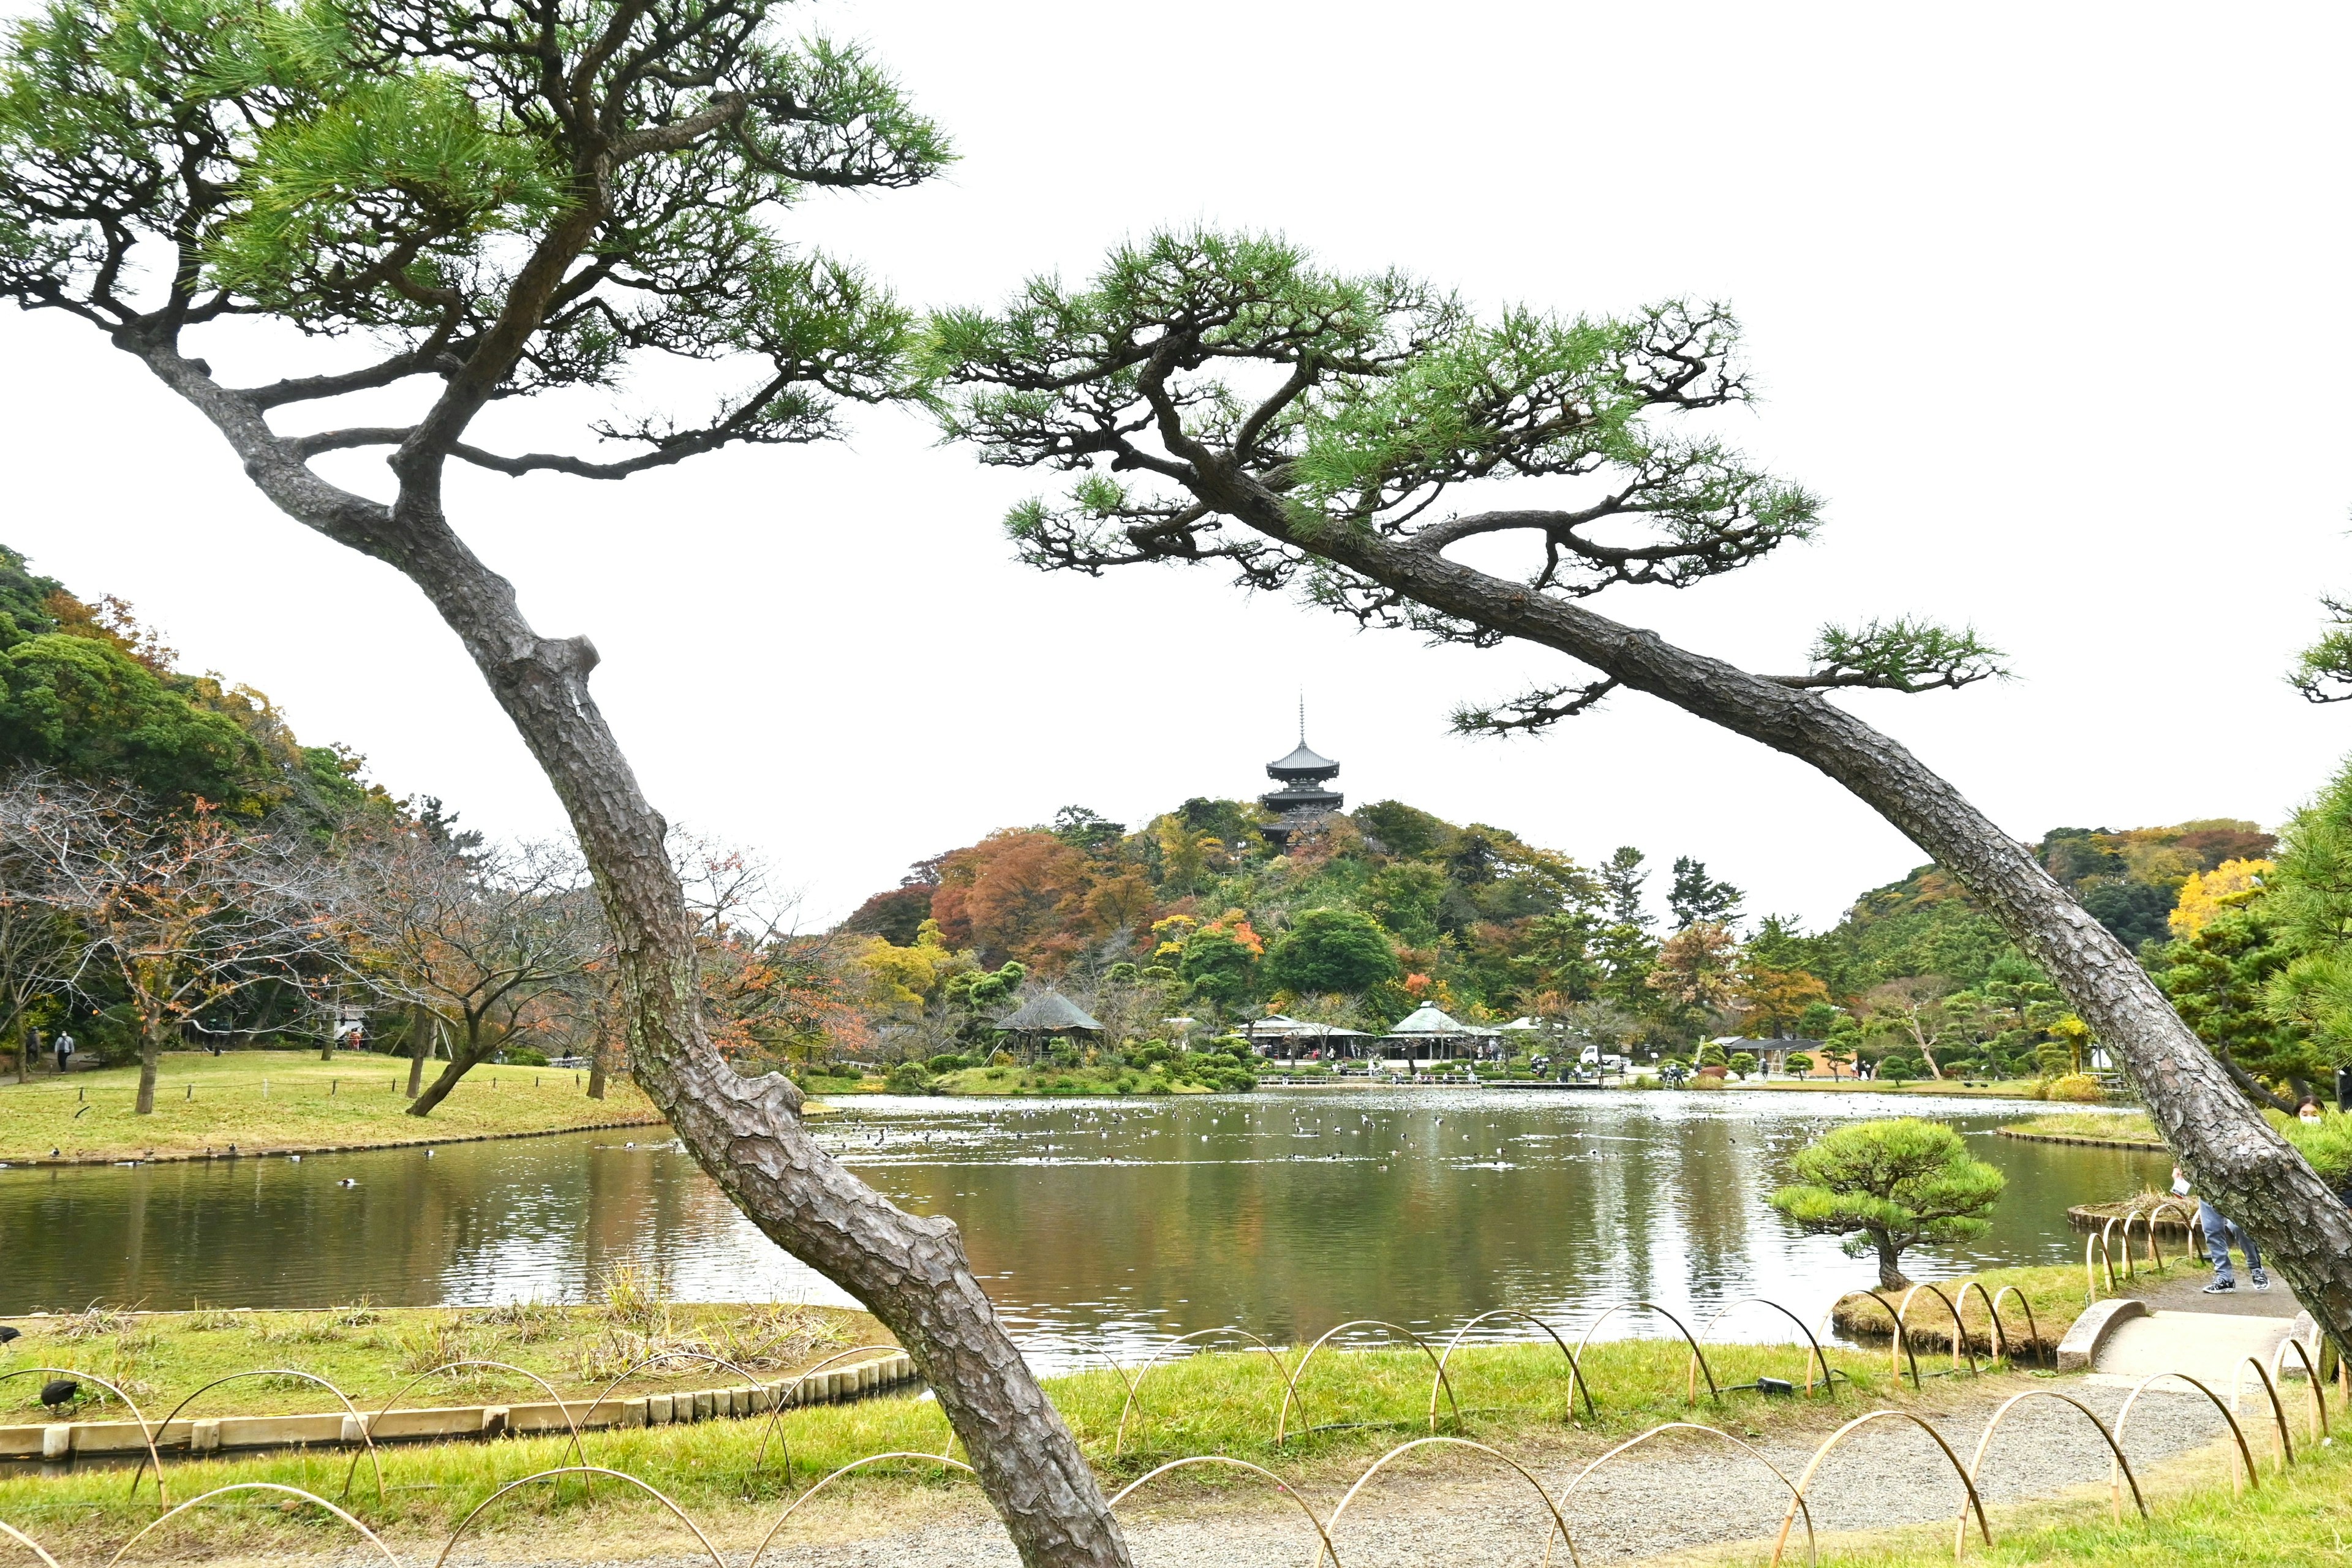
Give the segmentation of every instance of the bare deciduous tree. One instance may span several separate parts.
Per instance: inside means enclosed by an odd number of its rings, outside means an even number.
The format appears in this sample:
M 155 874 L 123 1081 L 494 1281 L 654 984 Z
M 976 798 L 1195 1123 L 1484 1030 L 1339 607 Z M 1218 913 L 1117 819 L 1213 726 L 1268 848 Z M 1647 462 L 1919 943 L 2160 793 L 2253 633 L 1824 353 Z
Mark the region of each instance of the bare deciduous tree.
M 39 860 L 52 905 L 83 933 L 72 980 L 79 987 L 95 970 L 119 980 L 138 1015 L 142 1063 L 134 1110 L 152 1113 L 161 1053 L 203 1009 L 268 978 L 301 984 L 304 964 L 335 946 L 327 910 L 329 885 L 322 862 L 306 842 L 231 822 L 202 801 L 184 817 L 123 790 L 57 781 L 44 789 L 0 796 L 0 835 Z
M 412 1100 L 409 1114 L 427 1117 L 469 1072 L 511 1043 L 533 1006 L 581 982 L 592 963 L 610 946 L 588 890 L 584 868 L 573 854 L 544 846 L 462 852 L 421 832 L 406 831 L 382 836 L 352 848 L 344 864 L 351 878 L 341 917 L 357 973 L 385 995 L 428 1010 L 447 1030 L 449 1059 L 442 1073 Z

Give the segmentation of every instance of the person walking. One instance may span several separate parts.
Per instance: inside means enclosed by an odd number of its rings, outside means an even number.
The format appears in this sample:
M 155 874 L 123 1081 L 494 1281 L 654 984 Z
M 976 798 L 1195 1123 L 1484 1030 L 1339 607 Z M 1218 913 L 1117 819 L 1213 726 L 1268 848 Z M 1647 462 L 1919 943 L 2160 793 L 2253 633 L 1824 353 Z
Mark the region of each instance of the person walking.
M 58 1074 L 62 1075 L 68 1071 L 69 1060 L 76 1049 L 76 1042 L 68 1032 L 60 1029 L 54 1041 L 54 1046 Z
M 2270 1282 L 2253 1237 L 2221 1213 L 2209 1200 L 2199 1194 L 2200 1222 L 2205 1233 L 2207 1253 L 2214 1270 L 2215 1279 L 2201 1289 L 2204 1294 L 2232 1293 L 2236 1289 L 2231 1247 L 2233 1238 L 2245 1256 L 2251 1286 L 2257 1292 L 2269 1290 Z M 2188 1196 L 2192 1188 L 2178 1165 L 2173 1170 L 2173 1191 L 2176 1195 Z

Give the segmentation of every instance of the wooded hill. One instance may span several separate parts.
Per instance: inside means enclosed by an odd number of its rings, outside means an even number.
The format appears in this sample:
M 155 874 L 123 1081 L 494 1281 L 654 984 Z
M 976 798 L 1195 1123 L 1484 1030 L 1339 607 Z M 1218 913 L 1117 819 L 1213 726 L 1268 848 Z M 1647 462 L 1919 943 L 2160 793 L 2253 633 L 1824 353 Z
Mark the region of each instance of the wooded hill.
M 1256 831 L 1265 816 L 1254 803 L 1197 797 L 1131 831 L 1082 806 L 1065 807 L 1051 824 L 1006 830 L 915 865 L 898 886 L 873 895 L 839 929 L 866 944 L 845 954 L 851 970 L 896 979 L 868 987 L 868 1008 L 882 1024 L 912 1022 L 927 1004 L 969 1000 L 969 985 L 1005 964 L 1150 1019 L 1173 1006 L 1229 1022 L 1272 1007 L 1358 1027 L 1381 1028 L 1427 1000 L 1466 1020 L 1496 1022 L 1528 1014 L 1566 1021 L 1588 1037 L 1683 1052 L 1716 1033 L 1825 1037 L 1854 1057 L 1904 1057 L 1923 1074 L 1949 1062 L 2030 1072 L 2079 1065 L 2083 1044 L 2042 978 L 1948 875 L 1931 866 L 1864 895 L 1834 928 L 1809 935 L 1789 918 L 1746 915 L 1747 896 L 1685 856 L 1664 868 L 1632 846 L 1591 868 L 1491 824 L 1455 825 L 1399 801 L 1378 802 L 1294 837 L 1282 855 Z M 2128 944 L 2159 944 L 2180 888 L 2190 877 L 2268 854 L 2273 838 L 2248 821 L 2210 820 L 2142 830 L 2056 828 L 2040 845 L 2043 863 Z M 1121 987 L 1139 984 L 1162 994 L 1140 1007 L 1117 1006 Z

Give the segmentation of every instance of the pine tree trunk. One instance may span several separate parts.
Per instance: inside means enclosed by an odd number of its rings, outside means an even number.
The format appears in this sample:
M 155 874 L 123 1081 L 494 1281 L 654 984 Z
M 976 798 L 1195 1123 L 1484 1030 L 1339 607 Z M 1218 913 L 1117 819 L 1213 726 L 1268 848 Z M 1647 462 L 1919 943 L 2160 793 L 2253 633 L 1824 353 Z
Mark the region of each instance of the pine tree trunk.
M 1903 1273 L 1900 1267 L 1900 1253 L 1887 1235 L 1882 1232 L 1872 1232 L 1872 1236 L 1876 1252 L 1881 1289 L 1890 1290 L 1906 1290 L 1911 1289 L 1913 1283 Z
M 576 832 L 614 936 L 623 1018 L 635 1077 L 699 1163 L 764 1234 L 861 1300 L 903 1343 L 968 1452 L 981 1482 L 1027 1568 L 1129 1568 L 1124 1538 L 1073 1435 L 1038 1384 L 970 1268 L 957 1227 L 947 1218 L 907 1215 L 837 1163 L 806 1133 L 799 1091 L 779 1074 L 744 1079 L 710 1046 L 698 1013 L 698 963 L 681 889 L 667 852 L 665 822 L 646 799 L 588 689 L 596 655 L 585 638 L 543 639 L 521 617 L 510 584 L 487 569 L 434 511 L 412 501 L 397 518 L 305 505 L 302 476 L 288 475 L 281 504 L 310 525 L 394 565 L 419 585 L 459 637 L 551 781 Z M 236 439 L 244 411 L 226 408 L 215 416 Z
M 2339 1350 L 2352 1355 L 2352 1212 L 2241 1093 L 2216 1056 L 2186 1026 L 2135 958 L 2046 872 L 2032 850 L 1994 826 L 1953 786 L 1897 742 L 1826 697 L 1675 647 L 1657 637 L 1370 530 L 1328 529 L 1298 538 L 1279 497 L 1238 484 L 1204 497 L 1268 535 L 1341 563 L 1414 601 L 1503 635 L 1559 650 L 1637 689 L 1809 763 L 1855 795 L 1966 885 L 2128 1069 L 2162 1135 L 2199 1188 L 2252 1235 Z
M 611 1053 L 610 1033 L 600 1019 L 592 1042 L 591 1066 L 587 1089 L 588 1098 L 600 1101 L 606 1099 Z

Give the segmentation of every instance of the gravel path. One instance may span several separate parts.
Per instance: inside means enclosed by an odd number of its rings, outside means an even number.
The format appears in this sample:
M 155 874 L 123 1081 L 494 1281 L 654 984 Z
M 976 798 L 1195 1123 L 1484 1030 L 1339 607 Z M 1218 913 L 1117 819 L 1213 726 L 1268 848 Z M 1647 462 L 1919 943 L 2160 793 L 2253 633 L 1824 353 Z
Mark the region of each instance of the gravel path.
M 1686 1434 L 1656 1440 L 1606 1466 L 1566 1496 L 1588 1458 L 1549 1458 L 1529 1467 L 1562 1507 L 1585 1565 L 1623 1563 L 1714 1542 L 1771 1537 L 1778 1531 L 1790 1491 L 1758 1463 L 1717 1440 Z M 1465 1450 L 1442 1448 L 1410 1457 L 1381 1474 L 1349 1509 L 1334 1537 L 1346 1568 L 1531 1568 L 1542 1562 L 1547 1510 L 1523 1479 Z M 1822 1532 L 1953 1520 L 1963 1495 L 1949 1461 L 1911 1421 L 1890 1417 L 1856 1431 L 1835 1450 L 1808 1493 L 1815 1527 Z M 1297 1506 L 1265 1493 L 1255 1501 L 1122 1506 L 1137 1568 L 1296 1568 L 1307 1561 L 1315 1537 Z M 849 1539 L 824 1537 L 857 1521 L 852 1511 L 795 1523 L 763 1562 L 800 1568 L 1019 1568 L 1001 1530 L 981 1507 L 950 1507 L 937 1517 Z M 2041 1498 L 2107 1479 L 2111 1455 L 2103 1438 L 2078 1412 L 2050 1398 L 2023 1402 L 2004 1421 L 1979 1482 L 1988 1506 Z M 2151 1470 L 2160 1459 L 2214 1442 L 2227 1428 L 2201 1396 L 2150 1391 L 2135 1406 L 2126 1444 L 2134 1466 Z M 1998 1401 L 1954 1384 L 1928 1418 L 1967 1463 Z M 460 1556 L 452 1563 L 514 1568 L 599 1568 L 618 1559 Z M 1756 1440 L 1757 1447 L 1793 1480 L 1811 1458 L 1820 1436 L 1803 1440 Z M 2069 1381 L 2049 1386 L 2083 1402 L 2111 1426 L 2126 1391 Z M 708 1557 L 630 1558 L 631 1568 L 683 1568 Z M 1329 1521 L 1341 1488 L 1308 1489 L 1318 1512 Z M 728 1555 L 740 1568 L 751 1546 L 740 1542 Z M 1801 1562 L 1801 1541 L 1791 1540 L 1791 1561 Z

